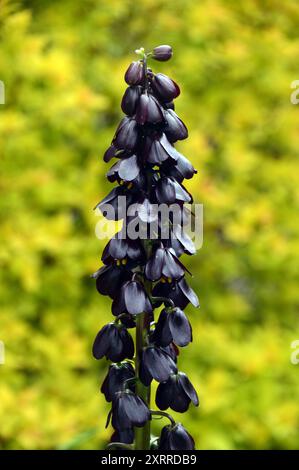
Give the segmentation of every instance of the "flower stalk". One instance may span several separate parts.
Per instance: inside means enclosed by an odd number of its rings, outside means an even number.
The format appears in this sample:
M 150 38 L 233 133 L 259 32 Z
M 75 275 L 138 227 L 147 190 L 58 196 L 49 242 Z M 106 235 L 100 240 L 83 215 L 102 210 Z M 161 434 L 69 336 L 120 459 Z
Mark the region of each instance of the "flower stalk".
M 198 307 L 197 296 L 186 281 L 185 275 L 189 272 L 179 259 L 183 254 L 191 255 L 195 253 L 194 245 L 184 230 L 185 219 L 191 214 L 183 204 L 192 202 L 192 197 L 182 183 L 184 179 L 190 179 L 196 172 L 191 163 L 175 149 L 174 143 L 187 137 L 187 128 L 175 113 L 173 100 L 180 94 L 180 89 L 172 79 L 161 73 L 154 74 L 147 64 L 148 59 L 167 62 L 172 56 L 172 48 L 165 44 L 147 52 L 142 48 L 135 51 L 142 58 L 131 63 L 125 74 L 125 81 L 129 85 L 122 99 L 121 107 L 125 115 L 117 129 L 111 145 L 105 153 L 104 161 L 117 160 L 107 173 L 107 180 L 118 185 L 96 206 L 109 219 L 124 220 L 123 227 L 107 244 L 102 255 L 103 266 L 93 276 L 100 294 L 109 296 L 112 300 L 112 313 L 116 320 L 104 326 L 97 334 L 93 347 L 93 354 L 96 359 L 105 358 L 111 362 L 101 390 L 111 407 L 106 424 L 111 423 L 114 429 L 109 449 L 129 449 L 148 450 L 152 446 L 161 450 L 194 450 L 194 440 L 180 422 L 176 423 L 166 409 L 170 408 L 177 412 L 184 413 L 191 403 L 198 405 L 197 394 L 187 375 L 177 369 L 179 347 L 186 347 L 192 340 L 192 329 L 189 321 L 183 310 L 190 303 Z M 151 416 L 167 417 L 171 423 L 163 427 L 160 437 L 151 437 Z M 151 384 L 154 379 L 159 383 L 155 398 L 159 411 L 151 410 Z M 135 328 L 135 344 L 129 330 Z M 155 319 L 155 310 L 161 306 L 162 310 Z M 172 211 L 163 212 L 162 206 Z M 168 227 L 167 237 L 164 230 Z

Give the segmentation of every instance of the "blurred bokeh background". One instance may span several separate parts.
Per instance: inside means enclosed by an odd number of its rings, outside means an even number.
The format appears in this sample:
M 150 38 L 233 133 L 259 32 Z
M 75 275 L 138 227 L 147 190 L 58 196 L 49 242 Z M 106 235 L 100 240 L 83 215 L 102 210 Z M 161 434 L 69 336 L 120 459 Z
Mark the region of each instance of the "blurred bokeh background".
M 290 363 L 291 342 L 299 338 L 298 308 L 299 304 L 299 183 L 298 156 L 299 106 L 290 104 L 291 82 L 298 78 L 298 38 L 299 8 L 297 0 L 254 0 L 243 2 L 232 0 L 84 0 L 44 0 L 20 1 L 0 0 L 0 78 L 6 86 L 6 104 L 0 106 L 1 165 L 0 234 L 0 338 L 6 346 L 6 363 L 0 367 L 0 449 L 102 449 L 112 432 L 104 428 L 108 406 L 98 391 L 108 365 L 104 361 L 96 362 L 91 358 L 91 344 L 98 329 L 110 319 L 110 301 L 98 295 L 89 275 L 100 266 L 100 255 L 105 242 L 97 240 L 94 231 L 97 220 L 92 209 L 112 186 L 104 180 L 108 166 L 100 159 L 110 142 L 121 115 L 119 103 L 125 88 L 123 75 L 137 47 L 151 48 L 160 44 L 172 44 L 174 51 L 173 61 L 153 64 L 153 68 L 170 75 L 181 85 L 182 92 L 175 109 L 188 125 L 190 138 L 177 145 L 199 170 L 198 175 L 186 185 L 204 205 L 204 245 L 195 257 L 183 259 L 195 276 L 191 281 L 201 300 L 201 310 L 187 308 L 194 330 L 194 342 L 180 354 L 180 367 L 188 374 L 199 391 L 202 406 L 178 417 L 195 437 L 198 449 L 286 449 L 299 447 L 299 367 Z M 160 421 L 153 424 L 156 430 L 163 426 Z

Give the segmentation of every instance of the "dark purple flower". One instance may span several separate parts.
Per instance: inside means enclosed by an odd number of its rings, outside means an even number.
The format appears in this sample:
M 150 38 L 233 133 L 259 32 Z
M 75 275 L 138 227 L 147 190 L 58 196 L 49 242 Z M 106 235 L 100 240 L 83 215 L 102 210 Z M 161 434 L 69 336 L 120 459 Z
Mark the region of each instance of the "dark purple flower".
M 132 315 L 143 313 L 152 313 L 152 306 L 148 296 L 143 285 L 139 281 L 133 280 L 128 281 L 121 287 L 120 291 L 114 300 L 112 306 L 112 310 L 113 314 L 117 316 L 123 313 L 128 313 Z
M 182 255 L 183 253 L 187 254 L 192 255 L 196 253 L 196 250 L 194 244 L 191 239 L 186 233 L 181 226 L 177 226 L 175 227 L 174 227 L 170 237 L 168 241 L 170 247 L 172 247 L 178 257 Z
M 162 45 L 154 48 L 152 54 L 152 58 L 158 61 L 167 61 L 171 58 L 173 53 L 172 50 L 171 46 L 167 45 Z
M 130 391 L 126 390 L 127 391 L 120 392 L 116 394 L 112 402 L 112 424 L 115 429 L 120 430 L 126 430 L 131 428 L 135 426 L 138 427 L 143 427 L 146 422 L 151 419 L 150 411 L 145 403 L 141 398 Z
M 141 170 L 138 160 L 136 155 L 132 155 L 122 159 L 117 162 L 112 166 L 107 174 L 107 178 L 110 182 L 119 181 L 119 182 L 123 181 L 128 182 L 134 181 L 138 176 Z
M 122 230 L 115 235 L 107 244 L 103 251 L 102 258 L 101 258 L 105 265 L 110 264 L 114 261 L 120 260 L 123 266 L 127 264 L 127 260 L 136 261 L 141 261 L 144 259 L 145 255 L 143 247 L 139 239 L 133 240 L 125 237 L 125 232 Z
M 191 402 L 197 407 L 199 403 L 197 394 L 187 375 L 181 372 L 176 373 L 178 374 L 173 374 L 169 377 L 167 381 L 160 383 L 157 389 L 156 396 L 156 404 L 159 409 L 164 410 L 170 407 L 174 411 L 183 413 L 187 410 Z
M 120 150 L 116 148 L 112 143 L 109 148 L 106 151 L 103 158 L 105 162 L 109 162 L 112 158 L 122 155 L 122 156 L 126 153 L 124 150 Z
M 145 274 L 148 280 L 155 281 L 159 280 L 162 277 L 173 279 L 180 279 L 184 274 L 186 269 L 184 266 L 175 255 L 174 251 L 170 248 L 164 248 L 162 244 L 161 246 L 156 249 L 154 253 L 151 257 L 146 264 L 145 269 Z
M 109 323 L 102 328 L 98 333 L 95 339 L 93 346 L 93 355 L 96 359 L 100 359 L 106 356 L 106 358 L 114 362 L 118 362 L 123 360 L 126 358 L 132 359 L 134 355 L 134 344 L 132 339 L 126 328 L 122 325 L 117 325 L 114 323 Z
M 124 117 L 118 127 L 115 136 L 113 140 L 113 145 L 118 149 L 123 149 L 131 151 L 134 151 L 138 140 L 138 126 L 134 118 L 128 117 Z
M 170 310 L 164 308 L 160 314 L 153 336 L 154 342 L 160 346 L 168 346 L 172 342 L 181 347 L 187 346 L 192 340 L 192 329 L 189 321 L 184 312 L 180 308 L 176 307 Z
M 96 279 L 96 287 L 99 293 L 103 295 L 107 295 L 113 299 L 119 294 L 120 289 L 122 285 L 132 277 L 132 273 L 122 264 L 120 260 L 117 260 L 117 262 L 111 265 L 102 267 L 91 276 Z
M 130 64 L 125 74 L 125 80 L 128 85 L 138 85 L 142 83 L 143 79 L 143 66 L 141 62 L 139 61 L 135 61 Z
M 111 402 L 117 392 L 119 392 L 124 389 L 124 386 L 126 381 L 135 377 L 135 372 L 131 364 L 127 362 L 123 363 L 110 365 L 108 372 L 102 384 L 101 391 L 105 396 L 107 402 Z M 134 392 L 135 387 L 131 380 L 131 382 L 128 382 L 128 386 L 125 388 L 129 388 Z
M 110 191 L 110 193 L 95 206 L 95 209 L 99 209 L 105 217 L 109 220 L 119 220 L 124 218 L 126 214 L 128 208 L 135 200 L 136 195 L 132 192 L 130 187 L 122 186 L 117 186 Z
M 194 441 L 192 437 L 186 430 L 181 423 L 176 423 L 178 424 L 165 426 L 162 430 L 161 435 L 159 441 L 159 445 L 158 449 L 163 451 L 174 450 L 195 450 L 195 445 Z
M 170 142 L 175 142 L 178 140 L 182 140 L 187 138 L 188 136 L 188 131 L 184 123 L 183 122 L 172 109 L 168 109 L 165 113 L 165 117 L 167 125 L 164 131 L 167 137 Z
M 188 159 L 181 154 L 178 154 L 176 161 L 169 159 L 163 162 L 161 168 L 164 174 L 174 177 L 178 182 L 182 182 L 185 179 L 189 179 L 193 177 L 197 172 L 192 165 Z
M 138 86 L 131 86 L 126 89 L 126 90 L 122 99 L 121 106 L 122 111 L 127 115 L 132 117 L 135 113 L 136 109 L 140 96 L 142 92 L 142 87 Z
M 155 192 L 158 203 L 162 204 L 163 203 L 167 204 L 180 203 L 192 203 L 192 197 L 188 191 L 179 183 L 172 177 L 162 176 L 156 184 L 155 188 Z
M 135 119 L 138 124 L 143 125 L 146 123 L 157 124 L 164 120 L 164 114 L 162 108 L 157 100 L 153 95 L 149 94 L 142 94 L 139 99 L 137 106 Z
M 197 296 L 195 293 L 187 283 L 185 279 L 183 278 L 178 281 L 170 282 L 165 282 L 162 278 L 162 281 L 156 284 L 152 292 L 153 296 L 162 297 L 169 297 L 174 303 L 177 306 L 183 310 L 187 306 L 189 302 L 197 308 L 199 304 Z
M 140 380 L 147 386 L 151 384 L 152 378 L 159 382 L 162 382 L 167 380 L 171 374 L 177 372 L 177 368 L 175 363 L 169 354 L 164 350 L 154 345 L 151 345 L 143 350 L 140 363 Z
M 167 102 L 171 101 L 180 95 L 180 91 L 179 86 L 171 79 L 167 76 L 161 73 L 157 73 L 152 79 L 151 84 L 153 90 L 156 94 L 162 101 Z
M 173 147 L 167 139 L 164 133 L 160 135 L 158 134 L 153 137 L 148 137 L 146 143 L 147 161 L 152 164 L 156 165 L 160 165 L 164 162 L 169 160 L 174 162 L 178 159 L 181 154 Z

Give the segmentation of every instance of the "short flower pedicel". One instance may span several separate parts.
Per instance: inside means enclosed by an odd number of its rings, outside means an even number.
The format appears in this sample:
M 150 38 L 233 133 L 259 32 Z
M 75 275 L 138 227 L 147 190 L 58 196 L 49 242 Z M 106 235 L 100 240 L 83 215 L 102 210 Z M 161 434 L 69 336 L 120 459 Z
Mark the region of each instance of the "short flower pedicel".
M 185 211 L 184 203 L 192 203 L 192 197 L 182 184 L 183 180 L 191 178 L 196 172 L 191 163 L 173 147 L 174 142 L 188 137 L 187 128 L 174 111 L 173 100 L 180 95 L 180 88 L 172 79 L 161 73 L 154 74 L 147 66 L 148 57 L 161 62 L 172 58 L 172 47 L 163 45 L 146 54 L 143 48 L 136 51 L 142 58 L 130 64 L 124 76 L 128 86 L 122 99 L 121 108 L 126 115 L 118 126 L 111 145 L 105 153 L 104 162 L 117 158 L 107 174 L 108 181 L 118 184 L 97 206 L 108 219 L 121 220 L 123 213 L 118 205 L 118 196 L 125 197 L 126 210 L 136 205 L 140 208 L 132 212 L 121 230 L 107 243 L 102 256 L 103 266 L 94 275 L 98 292 L 112 298 L 112 312 L 116 320 L 104 326 L 97 335 L 93 347 L 93 354 L 96 359 L 106 358 L 112 362 L 100 390 L 112 405 L 107 422 L 111 420 L 114 430 L 109 448 L 117 448 L 175 450 L 194 450 L 194 440 L 180 423 L 176 423 L 171 416 L 164 411 L 155 411 L 150 409 L 151 380 L 159 382 L 156 394 L 155 403 L 160 410 L 172 409 L 178 412 L 185 412 L 191 403 L 198 405 L 197 394 L 187 375 L 179 371 L 177 364 L 178 347 L 187 346 L 192 340 L 192 328 L 183 310 L 190 303 L 198 307 L 198 298 L 184 277 L 188 271 L 178 258 L 183 254 L 195 254 L 195 248 L 190 238 L 183 230 Z M 167 221 L 163 220 L 161 214 L 153 215 L 151 209 L 153 204 L 177 205 L 179 212 L 179 221 L 170 212 Z M 151 439 L 150 430 L 151 418 L 156 415 L 168 418 L 171 423 L 163 427 L 160 437 Z M 148 236 L 131 238 L 126 226 L 132 221 L 139 227 L 145 224 Z M 162 236 L 166 221 L 169 226 L 169 237 Z M 153 310 L 163 305 L 159 318 L 155 318 Z M 129 330 L 135 328 L 136 335 L 135 346 Z M 105 211 L 108 204 L 112 211 Z M 154 221 L 156 229 L 151 230 Z

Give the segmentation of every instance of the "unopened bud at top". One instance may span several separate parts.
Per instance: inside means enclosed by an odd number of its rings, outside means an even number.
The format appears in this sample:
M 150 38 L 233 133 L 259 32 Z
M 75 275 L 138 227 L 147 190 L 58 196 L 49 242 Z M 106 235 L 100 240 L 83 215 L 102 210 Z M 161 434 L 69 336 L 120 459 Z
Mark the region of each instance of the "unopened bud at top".
M 171 46 L 167 45 L 160 45 L 162 46 L 157 46 L 157 47 L 153 49 L 152 58 L 159 61 L 168 61 L 172 56 L 173 52 Z

